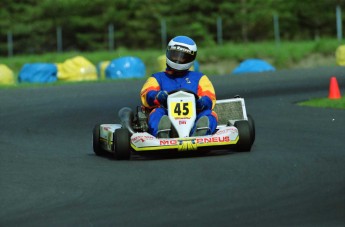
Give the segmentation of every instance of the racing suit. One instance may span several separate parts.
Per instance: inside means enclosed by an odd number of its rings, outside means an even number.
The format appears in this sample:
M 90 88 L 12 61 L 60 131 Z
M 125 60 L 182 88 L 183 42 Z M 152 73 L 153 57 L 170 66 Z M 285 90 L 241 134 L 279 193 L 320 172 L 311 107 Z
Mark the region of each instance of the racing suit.
M 196 94 L 201 98 L 202 96 L 205 106 L 200 110 L 197 109 L 197 116 L 196 121 L 203 116 L 207 116 L 209 120 L 209 126 L 210 130 L 206 133 L 209 135 L 215 132 L 217 125 L 217 114 L 213 110 L 216 101 L 216 97 L 213 85 L 206 75 L 199 72 L 191 71 L 187 71 L 181 75 L 177 75 L 170 71 L 163 72 L 159 72 L 154 74 L 148 78 L 141 91 L 141 99 L 143 106 L 152 110 L 150 113 L 148 123 L 149 128 L 148 132 L 154 136 L 157 136 L 158 126 L 159 122 L 163 115 L 168 115 L 167 109 L 161 106 L 157 103 L 156 96 L 159 91 L 163 90 L 169 92 L 180 89 L 188 90 Z M 190 134 L 192 135 L 195 130 L 195 123 Z

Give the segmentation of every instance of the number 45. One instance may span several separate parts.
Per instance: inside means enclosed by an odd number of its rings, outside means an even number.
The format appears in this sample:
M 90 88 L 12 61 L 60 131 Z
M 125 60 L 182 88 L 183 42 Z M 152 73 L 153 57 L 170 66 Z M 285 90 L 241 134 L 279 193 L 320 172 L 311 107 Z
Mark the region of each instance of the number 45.
M 188 103 L 176 103 L 176 105 L 174 109 L 174 113 L 175 113 L 180 116 L 182 115 L 185 116 L 189 114 L 189 108 Z M 182 105 L 182 109 L 181 107 Z

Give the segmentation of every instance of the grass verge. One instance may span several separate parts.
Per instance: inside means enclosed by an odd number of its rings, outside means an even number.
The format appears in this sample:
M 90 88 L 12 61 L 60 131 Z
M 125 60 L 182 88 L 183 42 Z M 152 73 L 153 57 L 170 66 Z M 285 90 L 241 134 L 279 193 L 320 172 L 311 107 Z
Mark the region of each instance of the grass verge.
M 303 106 L 318 107 L 325 108 L 344 109 L 345 109 L 345 97 L 341 97 L 343 98 L 337 99 L 321 98 L 308 100 L 303 102 L 298 103 L 298 105 Z

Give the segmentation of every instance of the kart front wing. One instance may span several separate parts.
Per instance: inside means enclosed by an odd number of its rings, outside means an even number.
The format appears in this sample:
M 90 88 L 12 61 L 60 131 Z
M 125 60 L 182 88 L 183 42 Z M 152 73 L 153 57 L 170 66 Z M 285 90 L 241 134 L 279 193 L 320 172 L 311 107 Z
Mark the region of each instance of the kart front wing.
M 206 147 L 223 148 L 221 147 L 232 145 L 237 143 L 239 139 L 237 127 L 229 126 L 220 129 L 213 135 L 193 137 L 179 138 L 157 138 L 145 132 L 141 133 L 136 133 L 132 135 L 130 141 L 132 149 L 139 152 L 143 151 L 166 150 L 191 151 Z

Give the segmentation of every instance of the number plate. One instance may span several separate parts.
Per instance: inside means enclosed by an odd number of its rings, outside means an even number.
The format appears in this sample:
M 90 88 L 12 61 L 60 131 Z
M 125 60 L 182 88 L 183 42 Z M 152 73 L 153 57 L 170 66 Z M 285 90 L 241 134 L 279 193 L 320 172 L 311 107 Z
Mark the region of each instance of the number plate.
M 171 116 L 176 119 L 183 119 L 190 118 L 194 115 L 192 105 L 194 104 L 191 102 L 170 102 L 170 106 L 169 108 L 170 112 L 170 116 Z

